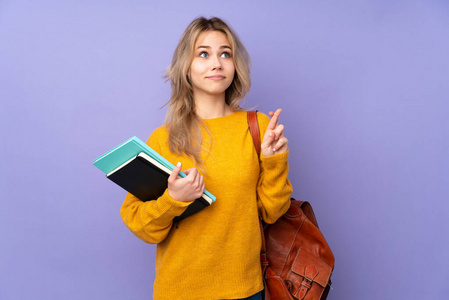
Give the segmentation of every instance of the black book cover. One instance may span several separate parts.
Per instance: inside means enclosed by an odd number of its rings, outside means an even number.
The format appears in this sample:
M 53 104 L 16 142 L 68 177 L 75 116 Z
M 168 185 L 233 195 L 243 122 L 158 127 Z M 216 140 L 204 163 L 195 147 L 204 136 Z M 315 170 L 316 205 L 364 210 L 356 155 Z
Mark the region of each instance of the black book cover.
M 158 198 L 164 193 L 168 186 L 168 182 L 167 182 L 169 175 L 146 159 L 140 156 L 136 156 L 136 157 L 106 177 L 141 200 L 144 201 L 156 200 Z M 193 214 L 210 205 L 209 202 L 202 198 L 200 198 L 192 202 L 180 216 L 174 218 L 174 222 L 178 222 L 183 219 Z

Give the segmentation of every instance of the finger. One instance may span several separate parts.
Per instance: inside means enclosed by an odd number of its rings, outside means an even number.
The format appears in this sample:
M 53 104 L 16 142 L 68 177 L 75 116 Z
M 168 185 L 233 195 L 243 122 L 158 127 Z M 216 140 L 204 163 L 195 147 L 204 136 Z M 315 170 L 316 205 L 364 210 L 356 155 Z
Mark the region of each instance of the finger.
M 274 113 L 268 125 L 267 129 L 271 129 L 272 130 L 276 128 L 278 124 L 279 116 L 282 110 L 281 109 L 277 109 Z
M 275 140 L 277 140 L 283 137 L 284 130 L 284 128 L 285 130 L 284 125 L 280 124 L 282 125 L 278 125 L 274 131 L 273 131 L 275 135 Z
M 204 182 L 198 187 L 196 194 L 196 196 L 194 197 L 198 198 L 202 197 L 203 194 L 205 189 L 205 185 Z
M 201 186 L 202 180 L 202 176 L 199 172 L 192 182 L 192 187 L 196 190 L 198 190 Z
M 282 149 L 283 147 L 287 147 L 288 143 L 288 139 L 284 137 L 282 137 L 276 144 L 273 148 L 273 151 L 278 151 Z
M 196 168 L 190 168 L 192 169 L 188 169 L 184 171 L 187 174 L 186 179 L 187 177 L 189 181 L 193 183 L 196 182 L 198 176 L 198 172 Z
M 272 117 L 273 117 L 274 113 L 275 112 L 269 111 L 269 116 Z
M 168 182 L 172 182 L 178 177 L 180 170 L 181 172 L 182 165 L 179 161 L 172 171 L 168 179 Z
M 267 131 L 265 135 L 264 139 L 261 145 L 262 149 L 270 147 L 270 145 L 274 142 L 275 138 L 275 136 L 274 132 L 270 131 L 271 132 Z
M 203 189 L 202 191 L 202 189 L 204 185 L 203 178 L 203 177 L 201 174 L 199 177 L 198 175 L 198 180 L 196 188 L 198 191 L 198 193 L 202 194 Z
M 198 184 L 200 188 L 203 184 L 204 182 L 204 178 L 201 174 L 199 177 Z

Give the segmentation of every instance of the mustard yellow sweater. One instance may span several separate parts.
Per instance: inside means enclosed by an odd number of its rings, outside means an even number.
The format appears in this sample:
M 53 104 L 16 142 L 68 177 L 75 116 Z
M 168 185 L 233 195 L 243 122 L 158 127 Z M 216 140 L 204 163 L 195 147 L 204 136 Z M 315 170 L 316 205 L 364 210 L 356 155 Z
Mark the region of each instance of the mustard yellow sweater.
M 148 243 L 157 243 L 156 266 L 156 276 L 154 286 L 154 299 L 176 300 L 181 299 L 229 299 L 244 298 L 263 290 L 260 262 L 261 237 L 258 222 L 258 210 L 268 224 L 275 222 L 289 207 L 292 188 L 288 178 L 288 153 L 261 158 L 260 164 L 248 129 L 246 112 L 239 111 L 225 117 L 203 120 L 213 137 L 212 143 L 204 130 L 203 139 L 204 150 L 202 154 L 208 174 L 204 179 L 206 189 L 216 196 L 216 201 L 210 206 L 183 220 L 176 226 L 172 224 L 172 219 L 181 214 L 189 203 L 179 202 L 170 197 L 167 191 L 155 201 L 142 202 L 131 194 L 127 195 L 120 211 L 124 223 L 139 238 Z M 174 164 L 181 162 L 184 170 L 193 167 L 192 161 L 186 157 L 173 154 L 169 150 L 167 141 L 168 133 L 162 126 L 152 133 L 147 144 Z M 267 127 L 269 120 L 268 116 L 259 113 L 258 117 L 262 138 Z

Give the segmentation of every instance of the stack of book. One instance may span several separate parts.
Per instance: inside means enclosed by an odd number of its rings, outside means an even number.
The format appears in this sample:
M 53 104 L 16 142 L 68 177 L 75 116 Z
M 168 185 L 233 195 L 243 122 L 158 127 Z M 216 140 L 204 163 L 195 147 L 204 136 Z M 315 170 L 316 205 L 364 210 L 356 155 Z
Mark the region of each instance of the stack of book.
M 165 191 L 168 185 L 167 180 L 175 166 L 137 137 L 133 137 L 119 145 L 96 159 L 93 164 L 106 174 L 107 178 L 111 180 L 138 198 L 143 201 L 157 200 Z M 175 223 L 187 217 L 212 204 L 217 199 L 211 193 L 205 190 L 201 198 L 197 199 L 188 206 L 184 213 L 174 219 Z M 187 175 L 181 171 L 178 176 L 182 178 Z

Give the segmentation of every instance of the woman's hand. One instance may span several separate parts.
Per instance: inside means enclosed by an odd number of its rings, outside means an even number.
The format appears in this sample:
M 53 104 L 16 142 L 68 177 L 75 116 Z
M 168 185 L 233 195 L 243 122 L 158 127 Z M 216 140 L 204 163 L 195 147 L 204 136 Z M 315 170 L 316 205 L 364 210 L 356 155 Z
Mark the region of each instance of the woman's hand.
M 176 200 L 182 202 L 189 202 L 201 197 L 205 189 L 205 185 L 203 181 L 203 177 L 196 168 L 186 169 L 188 170 L 183 171 L 187 176 L 183 178 L 178 178 L 178 175 L 181 170 L 182 164 L 178 163 L 173 170 L 171 174 L 168 179 L 168 192 L 171 197 Z
M 270 111 L 269 114 L 271 118 L 264 136 L 261 146 L 262 156 L 270 156 L 276 154 L 285 153 L 288 149 L 288 141 L 284 134 L 284 126 L 279 124 L 279 116 L 282 110 L 278 108 L 274 113 Z

